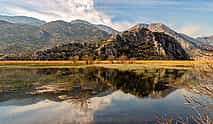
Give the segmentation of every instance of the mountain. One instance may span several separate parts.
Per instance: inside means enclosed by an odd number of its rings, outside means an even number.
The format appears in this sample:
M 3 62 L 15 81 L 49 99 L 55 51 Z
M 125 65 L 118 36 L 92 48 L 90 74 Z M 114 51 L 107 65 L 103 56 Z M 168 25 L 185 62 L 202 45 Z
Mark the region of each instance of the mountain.
M 119 32 L 112 28 L 108 26 L 104 25 L 96 25 L 99 29 L 107 32 L 111 34 L 118 34 Z
M 167 26 L 163 24 L 159 23 L 154 23 L 150 24 L 139 24 L 131 28 L 146 28 L 153 32 L 160 32 L 168 35 L 176 39 L 177 41 L 181 46 L 187 53 L 190 57 L 192 59 L 199 59 L 199 60 L 204 58 L 207 59 L 212 59 L 211 55 L 213 55 L 212 51 L 205 46 L 204 45 L 200 45 L 200 40 L 196 39 L 193 38 L 184 34 L 180 33 L 178 33 Z
M 70 23 L 62 21 L 52 21 L 54 22 L 47 23 L 41 26 L 41 30 L 48 33 L 49 35 L 49 41 L 52 43 L 58 44 L 74 42 L 96 42 L 102 39 L 104 39 L 108 37 L 109 35 L 108 33 L 96 27 L 89 23 Z
M 213 34 L 212 36 L 206 37 L 199 37 L 196 39 L 203 41 L 203 43 L 205 43 L 213 46 Z
M 176 39 L 166 34 L 159 32 L 153 32 L 146 28 L 142 27 L 137 27 L 136 25 L 136 27 L 113 36 L 105 42 L 102 45 L 99 49 L 99 55 L 104 55 L 108 57 L 112 56 L 117 58 L 118 57 L 124 55 L 128 57 L 128 58 L 147 59 L 189 59 L 189 56 L 181 46 Z
M 107 39 L 110 35 L 108 32 L 99 29 L 91 24 L 77 23 L 70 23 L 62 21 L 55 21 L 47 23 L 44 24 L 40 26 L 36 26 L 24 24 L 20 24 L 12 23 L 4 21 L 0 21 L 0 53 L 7 54 L 5 55 L 12 54 L 28 54 L 33 52 L 37 50 L 40 50 L 54 47 L 55 46 L 62 44 L 66 44 L 72 42 L 82 42 L 80 43 L 86 42 L 90 43 L 91 42 L 98 42 L 98 41 Z
M 96 27 L 96 28 L 100 28 L 99 29 L 109 33 L 110 34 L 118 34 L 119 32 L 112 28 L 108 26 L 99 24 L 98 25 L 94 24 L 91 24 L 90 22 L 82 20 L 75 20 L 71 21 L 71 24 L 85 24 Z
M 76 19 L 77 20 L 73 20 L 69 23 L 72 24 L 80 24 L 78 23 L 82 24 L 91 25 L 95 25 L 90 23 L 90 22 L 84 20 Z
M 13 23 L 5 21 L 0 21 L 0 54 L 1 58 L 7 56 L 17 58 L 17 55 L 23 57 L 22 55 L 29 57 L 32 54 L 36 56 L 32 58 L 41 59 L 45 59 L 45 57 L 48 59 L 73 59 L 72 57 L 78 56 L 82 59 L 90 57 L 93 59 L 99 59 L 103 60 L 111 58 L 115 58 L 118 59 L 123 56 L 130 58 L 145 59 L 199 59 L 204 56 L 210 58 L 213 54 L 210 49 L 206 49 L 205 45 L 198 45 L 201 41 L 197 39 L 192 38 L 184 34 L 178 33 L 167 26 L 163 24 L 159 23 L 147 24 L 139 24 L 133 27 L 126 31 L 120 33 L 117 31 L 107 26 L 103 25 L 99 25 L 93 24 L 83 20 L 76 20 L 69 22 L 61 21 L 54 21 L 37 26 L 27 24 Z
M 166 34 L 176 39 L 180 44 L 187 52 L 189 55 L 191 52 L 191 50 L 197 48 L 196 43 L 195 45 L 194 40 L 191 40 L 194 38 L 190 38 L 190 40 L 181 34 L 178 33 L 173 30 L 167 26 L 163 24 L 159 23 L 153 23 L 151 24 L 139 24 L 133 27 L 133 29 L 136 28 L 146 28 L 153 32 L 161 32 Z
M 32 51 L 40 47 L 41 43 L 42 45 L 45 41 L 41 38 L 40 31 L 39 27 L 31 25 L 20 24 L 16 24 L 4 21 L 0 21 L 0 52 L 3 53 L 11 54 L 12 53 L 28 52 Z
M 112 35 L 109 39 L 95 43 L 72 43 L 66 44 L 59 46 L 43 51 L 38 52 L 33 55 L 33 59 L 38 60 L 104 60 L 112 58 L 115 59 L 125 59 L 129 58 L 149 60 L 158 59 L 164 59 L 185 60 L 190 59 L 189 55 L 185 51 L 178 42 L 177 40 L 170 36 L 163 33 L 153 32 L 145 28 L 132 28 L 132 29 L 122 32 L 119 34 Z
M 201 46 L 206 47 L 207 50 L 209 50 L 213 51 L 213 34 L 212 36 L 206 37 L 198 37 L 197 40 L 199 40 L 198 45 Z
M 35 18 L 23 16 L 6 16 L 0 15 L 0 20 L 10 22 L 10 23 L 25 24 L 30 25 L 39 26 L 45 23 L 46 23 L 46 22 Z

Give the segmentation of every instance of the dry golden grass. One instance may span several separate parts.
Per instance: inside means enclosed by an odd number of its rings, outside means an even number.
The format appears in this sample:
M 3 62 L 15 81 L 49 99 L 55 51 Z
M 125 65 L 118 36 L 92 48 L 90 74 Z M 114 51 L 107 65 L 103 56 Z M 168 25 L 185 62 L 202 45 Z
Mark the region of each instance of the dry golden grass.
M 0 65 L 74 65 L 78 64 L 82 65 L 87 64 L 138 64 L 155 65 L 167 65 L 172 66 L 174 65 L 179 66 L 183 65 L 186 66 L 199 65 L 206 64 L 213 65 L 213 60 L 203 61 L 185 61 L 167 60 L 134 60 L 128 60 L 122 61 L 116 60 L 112 61 L 106 60 L 108 61 L 0 61 Z

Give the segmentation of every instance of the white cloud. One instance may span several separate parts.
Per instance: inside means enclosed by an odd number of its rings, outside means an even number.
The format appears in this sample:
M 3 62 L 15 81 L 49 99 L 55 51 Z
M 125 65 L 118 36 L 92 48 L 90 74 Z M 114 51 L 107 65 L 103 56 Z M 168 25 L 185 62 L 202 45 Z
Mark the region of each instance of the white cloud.
M 125 22 L 113 23 L 111 18 L 110 16 L 96 10 L 94 6 L 94 0 L 18 0 L 16 1 L 20 4 L 11 6 L 6 6 L 5 8 L 8 12 L 9 13 L 17 15 L 21 15 L 33 17 L 48 21 L 61 20 L 69 21 L 77 19 L 87 20 L 87 21 L 98 24 L 104 24 L 112 27 L 118 30 L 123 30 L 124 28 L 122 27 L 125 27 L 125 29 L 131 25 L 131 23 Z M 24 5 L 24 8 L 23 6 L 19 5 Z
M 185 25 L 181 27 L 180 27 L 178 31 L 182 33 L 186 34 L 190 36 L 197 36 L 201 34 L 202 30 L 202 28 L 198 25 Z
M 213 9 L 213 1 L 212 3 L 208 3 L 207 5 L 209 9 Z
M 95 117 L 95 113 L 98 111 L 103 110 L 110 106 L 112 104 L 113 100 L 120 101 L 129 101 L 136 100 L 135 96 L 123 93 L 122 91 L 116 91 L 111 94 L 101 97 L 93 97 L 83 104 L 79 101 L 75 101 L 74 99 L 61 102 L 56 102 L 48 100 L 41 101 L 37 103 L 23 106 L 10 106 L 6 107 L 7 111 L 4 111 L 4 114 L 0 117 L 3 124 L 30 124 L 28 123 L 35 124 L 39 123 L 42 124 L 57 124 L 68 123 L 66 124 L 77 123 L 82 124 L 87 123 L 91 123 L 94 121 Z M 7 102 L 11 103 L 14 103 L 13 99 L 12 100 Z M 31 102 L 31 99 L 23 99 L 26 101 L 30 100 Z M 20 102 L 23 100 L 18 100 L 14 102 Z M 16 119 L 15 120 L 10 117 L 16 117 Z

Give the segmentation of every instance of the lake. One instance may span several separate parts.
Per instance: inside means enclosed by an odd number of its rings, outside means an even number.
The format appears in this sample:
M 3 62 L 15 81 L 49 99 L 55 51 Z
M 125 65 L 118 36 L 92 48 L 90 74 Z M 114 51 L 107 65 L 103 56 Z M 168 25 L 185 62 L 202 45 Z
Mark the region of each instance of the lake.
M 119 123 L 124 124 L 137 124 L 146 123 L 151 124 L 167 122 L 173 123 L 187 121 L 191 124 L 196 124 L 198 120 L 208 120 L 212 122 L 213 118 L 213 98 L 212 94 L 213 84 L 213 71 L 207 67 L 159 67 L 141 66 L 139 65 L 132 67 L 125 65 L 118 67 L 112 65 L 111 66 L 59 67 L 8 67 L 0 67 L 0 124 L 110 124 L 115 124 Z

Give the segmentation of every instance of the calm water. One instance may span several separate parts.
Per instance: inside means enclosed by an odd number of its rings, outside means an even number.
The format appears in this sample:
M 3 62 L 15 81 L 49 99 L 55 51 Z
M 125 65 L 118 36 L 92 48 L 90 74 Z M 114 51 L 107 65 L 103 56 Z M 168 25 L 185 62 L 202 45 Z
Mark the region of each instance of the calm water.
M 199 83 L 212 83 L 212 72 L 202 72 L 191 69 L 170 69 L 156 68 L 154 69 L 148 68 L 123 71 L 116 69 L 110 69 L 98 67 L 89 67 L 85 68 L 36 68 L 0 68 L 0 124 L 79 124 L 96 123 L 94 124 L 123 123 L 131 124 L 134 123 L 155 123 L 165 118 L 172 118 L 176 120 L 180 118 L 184 119 L 191 116 L 196 116 L 199 112 L 201 115 L 208 114 L 209 118 L 213 120 L 213 115 L 212 108 L 213 98 L 201 92 L 197 95 L 194 91 L 195 87 L 199 86 Z M 192 104 L 193 100 L 200 105 Z M 190 123 L 194 123 L 191 119 Z M 208 107 L 203 105 L 208 104 Z

